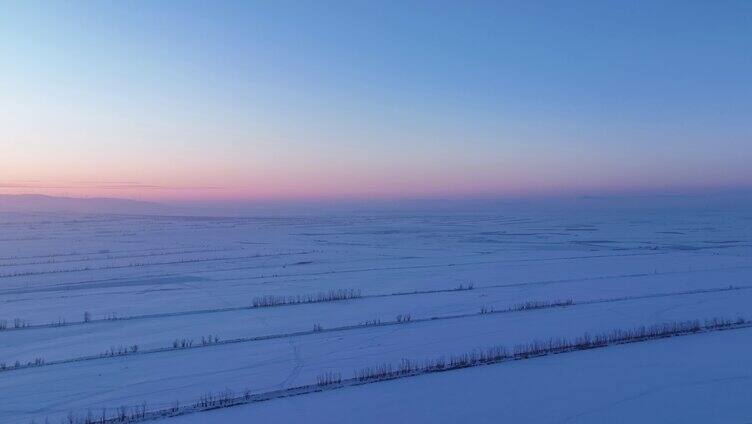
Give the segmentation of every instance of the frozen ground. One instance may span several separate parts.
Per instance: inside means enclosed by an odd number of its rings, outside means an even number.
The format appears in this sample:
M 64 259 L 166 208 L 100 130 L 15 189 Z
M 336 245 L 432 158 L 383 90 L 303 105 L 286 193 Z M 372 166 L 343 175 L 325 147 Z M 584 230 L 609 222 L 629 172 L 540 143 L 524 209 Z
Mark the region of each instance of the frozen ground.
M 146 404 L 149 410 L 190 403 L 209 392 L 260 393 L 315 383 L 322 371 L 338 371 L 346 379 L 361 367 L 462 353 L 479 347 L 502 345 L 687 319 L 752 317 L 752 214 L 726 212 L 632 213 L 464 214 L 321 216 L 278 218 L 221 218 L 0 213 L 0 328 L 0 394 L 0 423 L 57 422 L 68 415 Z M 533 422 L 665 422 L 752 421 L 752 408 L 744 402 L 752 393 L 747 370 L 752 369 L 750 329 L 741 329 L 578 352 L 372 384 L 172 418 L 177 423 L 244 422 L 253 417 L 262 422 L 389 422 L 452 422 L 468 418 L 478 422 L 518 421 Z M 352 290 L 358 298 L 317 303 L 253 308 L 254 297 L 270 295 L 287 297 L 327 292 L 333 289 Z M 515 306 L 528 301 L 565 302 L 566 306 L 517 311 Z M 410 315 L 409 323 L 397 323 L 397 315 Z
M 656 341 L 649 344 L 622 345 L 599 351 L 589 351 L 519 362 L 486 366 L 295 397 L 172 418 L 176 424 L 188 424 L 314 422 L 339 423 L 379 423 L 462 422 L 485 423 L 513 422 L 524 423 L 703 423 L 720 422 L 748 423 L 750 416 L 749 398 L 752 384 L 752 330 L 745 330 Z

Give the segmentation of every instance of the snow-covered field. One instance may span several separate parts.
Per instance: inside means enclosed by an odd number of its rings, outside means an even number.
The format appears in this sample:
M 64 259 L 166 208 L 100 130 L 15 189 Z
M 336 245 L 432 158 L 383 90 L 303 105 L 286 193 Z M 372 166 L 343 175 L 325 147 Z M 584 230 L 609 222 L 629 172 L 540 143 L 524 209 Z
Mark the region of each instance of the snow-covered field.
M 192 404 L 208 393 L 261 394 L 314 384 L 327 371 L 348 379 L 364 367 L 449 356 L 495 345 L 512 346 L 530 341 L 593 334 L 651 324 L 718 317 L 752 319 L 752 214 L 739 212 L 570 212 L 523 214 L 372 214 L 253 218 L 0 213 L 0 423 L 61 422 L 70 416 L 114 416 L 119 408 L 157 410 Z M 342 388 L 335 384 L 319 392 L 168 418 L 176 423 L 276 422 L 520 422 L 751 422 L 752 328 L 739 328 L 520 360 Z M 263 296 L 274 296 L 270 303 L 293 303 L 265 307 Z

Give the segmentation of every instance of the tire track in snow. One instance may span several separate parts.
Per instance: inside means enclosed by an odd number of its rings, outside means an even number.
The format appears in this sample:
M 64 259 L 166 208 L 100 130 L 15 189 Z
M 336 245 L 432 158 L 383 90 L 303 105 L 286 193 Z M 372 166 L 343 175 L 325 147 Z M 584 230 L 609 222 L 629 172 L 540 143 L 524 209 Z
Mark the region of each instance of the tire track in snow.
M 66 269 L 42 271 L 29 271 L 13 273 L 0 274 L 0 278 L 9 278 L 33 276 L 69 273 L 109 270 L 131 268 L 141 268 L 155 266 L 174 265 L 226 261 L 242 261 L 267 257 L 271 255 L 256 254 L 258 255 L 231 257 L 207 258 L 200 258 L 184 259 L 172 261 L 156 262 L 140 263 L 120 265 L 113 265 L 98 267 L 86 267 L 70 269 Z M 27 291 L 6 291 L 0 294 L 12 294 L 23 293 Z M 297 252 L 294 254 L 304 254 L 312 252 Z M 68 290 L 68 288 L 57 289 L 60 290 Z

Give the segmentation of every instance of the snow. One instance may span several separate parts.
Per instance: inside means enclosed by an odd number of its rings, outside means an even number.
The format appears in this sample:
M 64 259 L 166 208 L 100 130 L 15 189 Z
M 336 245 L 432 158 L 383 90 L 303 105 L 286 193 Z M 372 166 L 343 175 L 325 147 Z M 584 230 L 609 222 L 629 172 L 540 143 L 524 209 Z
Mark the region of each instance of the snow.
M 149 408 L 170 407 L 176 400 L 186 405 L 204 394 L 227 389 L 257 393 L 313 383 L 323 371 L 336 371 L 348 378 L 361 367 L 461 353 L 478 348 L 672 321 L 718 317 L 748 317 L 752 291 L 752 219 L 743 212 L 684 211 L 672 214 L 633 211 L 618 213 L 573 213 L 346 215 L 254 218 L 0 213 L 0 319 L 10 328 L 17 318 L 24 328 L 0 330 L 0 364 L 26 363 L 41 357 L 47 365 L 0 371 L 0 423 L 56 422 L 70 411 L 80 414 L 147 402 Z M 531 422 L 633 422 L 655 414 L 659 421 L 705 418 L 710 410 L 734 407 L 721 415 L 731 421 L 752 413 L 736 401 L 749 393 L 737 379 L 750 364 L 741 359 L 750 330 L 733 330 L 476 368 L 339 390 L 171 419 L 175 422 L 230 422 L 255 418 L 270 422 L 296 421 L 309 414 L 314 422 L 455 422 L 464 416 L 483 423 L 503 419 Z M 261 308 L 250 307 L 256 295 L 293 296 L 325 292 L 331 289 L 355 289 L 364 297 L 350 300 Z M 571 306 L 502 312 L 526 301 L 573 301 Z M 139 345 L 137 354 L 101 358 L 106 351 Z M 174 340 L 193 339 L 192 349 L 172 349 Z M 201 337 L 217 335 L 222 343 L 201 347 Z M 398 314 L 410 314 L 412 322 L 400 324 L 394 322 Z M 679 412 L 662 405 L 674 402 L 687 406 Z M 82 322 L 87 311 L 92 321 Z
M 324 392 L 172 418 L 169 423 L 184 424 L 320 422 L 333 423 L 450 423 L 463 422 L 484 423 L 513 422 L 550 423 L 671 423 L 748 422 L 752 412 L 749 401 L 752 391 L 752 330 L 747 329 L 667 339 L 642 344 L 633 344 L 453 371 Z

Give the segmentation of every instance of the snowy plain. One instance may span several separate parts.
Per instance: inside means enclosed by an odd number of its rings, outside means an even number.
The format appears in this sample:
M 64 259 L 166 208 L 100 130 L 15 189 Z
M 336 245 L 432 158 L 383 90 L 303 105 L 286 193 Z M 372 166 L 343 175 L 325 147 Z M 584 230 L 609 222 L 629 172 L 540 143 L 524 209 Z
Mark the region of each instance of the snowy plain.
M 719 317 L 752 319 L 752 213 L 697 210 L 648 212 L 633 211 L 607 212 L 338 214 L 289 217 L 209 217 L 0 212 L 0 423 L 60 422 L 72 414 L 80 417 L 144 405 L 150 410 L 191 403 L 210 392 L 260 393 L 312 384 L 327 370 L 348 378 L 363 367 L 458 354 L 481 348 L 684 320 Z M 665 422 L 752 421 L 752 409 L 744 400 L 751 396 L 752 329 L 734 329 L 458 370 L 333 390 L 170 418 L 174 423 L 275 422 L 454 422 L 467 419 L 479 422 Z M 286 299 L 340 290 L 354 295 L 347 299 L 265 307 L 253 306 L 263 296 Z M 532 301 L 551 306 L 529 309 L 519 307 Z

